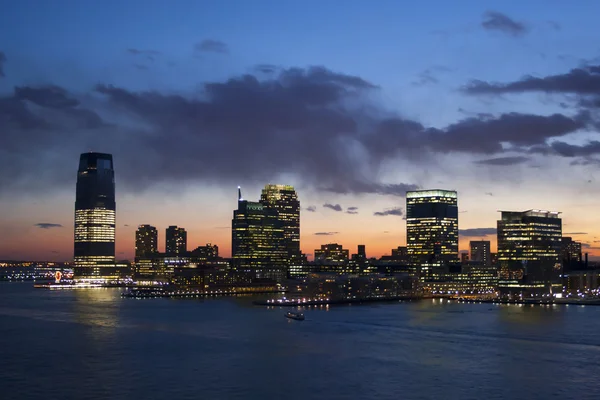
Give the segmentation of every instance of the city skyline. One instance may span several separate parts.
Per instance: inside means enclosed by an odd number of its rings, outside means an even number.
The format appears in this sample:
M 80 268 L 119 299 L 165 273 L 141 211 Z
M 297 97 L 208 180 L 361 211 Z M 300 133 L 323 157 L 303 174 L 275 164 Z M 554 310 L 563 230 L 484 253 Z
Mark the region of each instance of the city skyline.
M 592 261 L 600 256 L 600 217 L 595 213 L 600 203 L 597 99 L 600 94 L 600 60 L 596 42 L 598 3 L 583 1 L 577 9 L 564 4 L 545 8 L 542 2 L 466 2 L 452 5 L 436 0 L 408 8 L 391 1 L 372 7 L 359 2 L 348 2 L 341 22 L 334 4 L 307 3 L 301 5 L 266 2 L 262 13 L 243 2 L 209 3 L 182 2 L 178 8 L 156 2 L 152 8 L 133 1 L 120 7 L 66 1 L 58 7 L 23 1 L 0 15 L 0 131 L 6 141 L 0 154 L 0 236 L 0 259 L 72 260 L 76 155 L 90 150 L 114 155 L 116 172 L 116 258 L 133 260 L 137 225 L 150 224 L 162 233 L 173 224 L 187 229 L 188 250 L 207 243 L 217 243 L 223 256 L 230 257 L 230 211 L 236 208 L 235 189 L 240 184 L 248 198 L 258 200 L 265 183 L 294 185 L 302 205 L 300 249 L 309 256 L 323 244 L 336 242 L 351 250 L 364 243 L 368 256 L 380 256 L 406 244 L 405 191 L 419 189 L 457 190 L 459 197 L 459 250 L 468 250 L 470 240 L 489 240 L 495 252 L 497 210 L 554 210 L 562 212 L 563 234 L 581 242 Z M 41 28 L 35 35 L 15 22 L 25 20 Z M 126 25 L 117 15 L 136 15 Z M 72 26 L 63 23 L 66 17 L 78 22 Z M 158 30 L 141 21 L 153 21 Z M 296 23 L 292 16 L 310 24 Z M 165 251 L 162 238 L 158 250 Z

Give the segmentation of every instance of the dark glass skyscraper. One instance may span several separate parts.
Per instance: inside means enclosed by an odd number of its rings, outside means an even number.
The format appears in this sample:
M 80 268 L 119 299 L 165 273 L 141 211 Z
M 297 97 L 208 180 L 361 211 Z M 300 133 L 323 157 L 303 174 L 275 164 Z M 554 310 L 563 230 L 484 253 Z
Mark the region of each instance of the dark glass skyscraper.
M 529 210 L 523 212 L 501 211 L 501 218 L 497 223 L 498 254 L 499 272 L 499 288 L 501 296 L 516 299 L 530 297 L 538 297 L 551 295 L 554 289 L 560 290 L 560 276 L 561 266 L 560 261 L 562 241 L 562 223 L 558 212 L 535 210 Z
M 135 244 L 135 254 L 136 258 L 141 257 L 151 257 L 155 255 L 158 251 L 157 244 L 158 238 L 158 234 L 157 230 L 154 226 L 148 225 L 140 225 L 136 231 Z
M 254 273 L 257 278 L 266 278 L 275 280 L 279 282 L 286 278 L 286 268 L 288 256 L 285 239 L 285 229 L 275 210 L 265 207 L 262 203 L 243 200 L 241 196 L 241 191 L 238 191 L 238 209 L 233 211 L 232 228 L 232 249 L 233 267 L 241 271 L 249 271 Z
M 114 170 L 112 155 L 108 154 L 90 152 L 81 154 L 80 158 L 76 188 L 74 239 L 74 246 L 75 278 L 89 279 L 100 278 L 107 275 L 105 267 L 115 267 L 115 228 L 116 212 Z
M 407 220 L 407 248 L 410 261 L 413 265 L 420 267 L 422 272 L 426 278 L 432 268 L 458 263 L 458 217 L 457 192 L 445 190 L 421 190 L 407 192 L 406 198 Z
M 478 241 L 470 241 L 470 260 L 473 262 L 477 262 L 483 264 L 481 265 L 490 266 L 491 264 L 491 252 L 490 241 L 480 240 Z
M 300 204 L 294 187 L 290 185 L 280 185 L 268 184 L 262 191 L 260 201 L 264 208 L 275 213 L 283 228 L 284 232 L 284 242 L 287 252 L 287 266 L 295 265 L 301 262 L 300 239 Z

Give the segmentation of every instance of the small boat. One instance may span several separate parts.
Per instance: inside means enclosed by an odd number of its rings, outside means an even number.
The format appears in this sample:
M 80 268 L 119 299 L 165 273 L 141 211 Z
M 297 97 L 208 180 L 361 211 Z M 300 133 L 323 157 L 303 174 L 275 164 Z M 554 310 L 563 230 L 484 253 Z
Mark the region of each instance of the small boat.
M 288 312 L 285 315 L 285 317 L 296 320 L 304 320 L 305 318 L 304 314 L 300 313 Z

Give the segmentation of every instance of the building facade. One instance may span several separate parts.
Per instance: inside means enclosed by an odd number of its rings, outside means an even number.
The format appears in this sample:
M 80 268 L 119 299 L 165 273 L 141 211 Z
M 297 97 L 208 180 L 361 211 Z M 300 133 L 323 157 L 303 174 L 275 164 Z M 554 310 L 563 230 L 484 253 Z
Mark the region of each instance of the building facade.
M 458 246 L 458 217 L 457 192 L 445 190 L 421 190 L 407 192 L 406 199 L 407 243 L 408 256 L 411 264 L 420 268 L 422 276 L 426 278 L 431 275 L 432 269 L 459 263 Z
M 501 218 L 497 223 L 498 247 L 499 281 L 498 285 L 501 297 L 512 299 L 543 297 L 552 296 L 554 292 L 562 292 L 560 280 L 561 266 L 562 223 L 558 212 L 535 210 L 522 211 L 524 212 L 501 211 Z
M 284 226 L 278 217 L 278 213 L 271 208 L 267 208 L 261 203 L 244 200 L 241 195 L 241 190 L 238 189 L 238 209 L 233 211 L 232 228 L 232 257 L 233 267 L 238 271 L 250 271 L 258 278 L 270 279 L 280 282 L 287 277 L 288 251 L 286 244 Z
M 116 213 L 114 170 L 112 155 L 108 154 L 91 152 L 81 154 L 79 163 L 76 190 L 74 233 L 74 278 L 82 280 L 100 280 L 118 278 L 118 273 L 115 263 L 115 235 Z
M 561 244 L 561 256 L 563 267 L 567 270 L 574 270 L 582 268 L 584 266 L 582 254 L 582 246 L 581 242 L 573 241 L 571 237 L 563 237 Z
M 275 213 L 283 228 L 284 232 L 284 245 L 287 252 L 288 266 L 296 265 L 300 264 L 302 260 L 300 248 L 300 203 L 296 192 L 293 186 L 289 185 L 280 185 L 268 184 L 262 191 L 260 201 L 264 209 Z
M 187 252 L 187 233 L 185 229 L 180 227 L 174 226 L 170 226 L 166 229 L 165 244 L 165 254 L 168 256 L 184 256 Z
M 478 241 L 470 241 L 470 261 L 475 262 L 481 263 L 483 265 L 488 266 L 492 266 L 491 253 L 491 246 L 490 241 L 480 240 Z
M 158 252 L 158 232 L 156 227 L 149 225 L 139 225 L 136 231 L 135 244 L 135 258 L 141 257 L 145 258 L 147 257 L 151 257 Z

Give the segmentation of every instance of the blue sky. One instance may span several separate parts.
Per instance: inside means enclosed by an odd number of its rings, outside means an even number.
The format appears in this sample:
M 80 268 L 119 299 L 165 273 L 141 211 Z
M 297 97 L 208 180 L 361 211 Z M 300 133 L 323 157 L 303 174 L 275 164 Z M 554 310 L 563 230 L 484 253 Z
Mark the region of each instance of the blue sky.
M 599 1 L 577 1 L 577 7 L 565 1 L 293 1 L 26 1 L 5 1 L 0 16 L 0 50 L 7 60 L 0 64 L 5 76 L 0 79 L 0 96 L 10 97 L 15 86 L 37 87 L 47 85 L 60 86 L 84 105 L 116 126 L 112 132 L 149 126 L 151 122 L 130 118 L 133 110 L 117 110 L 93 88 L 98 84 L 112 85 L 134 93 L 152 91 L 166 96 L 176 94 L 188 99 L 202 96 L 205 82 L 224 82 L 248 73 L 265 80 L 270 77 L 256 72 L 256 65 L 270 64 L 283 69 L 321 66 L 336 73 L 357 77 L 378 87 L 359 97 L 361 106 L 367 105 L 379 119 L 391 115 L 441 129 L 465 119 L 513 112 L 545 116 L 558 113 L 571 117 L 578 113 L 572 93 L 527 92 L 487 96 L 472 96 L 460 90 L 472 80 L 503 83 L 517 81 L 528 74 L 539 77 L 564 74 L 573 68 L 599 63 Z M 469 212 L 462 215 L 461 229 L 495 226 L 496 209 L 517 208 L 588 209 L 598 190 L 589 186 L 599 168 L 593 164 L 570 166 L 567 159 L 537 156 L 527 164 L 497 167 L 473 165 L 482 154 L 453 155 L 439 150 L 426 166 L 419 165 L 414 152 L 385 160 L 368 179 L 415 184 L 421 187 L 441 186 L 458 189 Z M 131 211 L 118 217 L 128 223 L 120 228 L 122 255 L 130 257 L 134 226 L 144 223 L 193 225 L 204 227 L 189 228 L 197 244 L 212 241 L 227 249 L 228 232 L 214 227 L 228 226 L 233 203 L 229 204 L 229 181 L 221 185 L 199 175 L 196 183 L 173 181 L 145 189 L 145 196 L 121 184 L 121 205 Z M 373 211 L 403 206 L 404 199 L 396 197 L 324 193 L 290 169 L 283 176 L 301 189 L 302 204 L 343 203 L 366 210 L 359 216 L 304 212 L 303 248 L 308 253 L 325 238 L 315 232 L 342 232 L 331 238 L 352 247 L 361 241 L 376 248 L 378 255 L 404 242 L 403 222 L 398 218 L 373 218 Z M 70 175 L 47 194 L 46 208 L 28 214 L 18 200 L 32 195 L 6 180 L 12 196 L 0 195 L 0 205 L 14 215 L 0 218 L 0 230 L 22 229 L 23 235 L 0 248 L 0 257 L 25 257 L 31 241 L 49 240 L 47 230 L 30 231 L 35 222 L 54 222 L 65 226 L 57 237 L 61 238 L 35 257 L 68 257 L 72 222 Z M 41 154 L 40 160 L 79 156 L 76 152 L 89 150 L 87 141 L 70 153 L 32 140 L 30 146 Z M 520 28 L 485 29 L 482 24 L 492 11 L 499 13 Z M 596 131 L 588 128 L 564 135 L 572 143 L 583 144 L 598 137 Z M 579 226 L 591 248 L 597 246 L 589 223 L 582 215 L 566 223 Z M 180 211 L 198 204 L 209 205 L 217 203 L 215 214 L 191 216 Z M 51 166 L 31 162 L 27 176 L 50 174 Z M 204 40 L 219 43 L 222 51 L 202 51 L 197 48 Z M 576 201 L 563 193 L 551 201 L 558 184 L 579 195 Z M 377 220 L 377 229 L 357 232 L 357 227 Z M 156 217 L 155 209 L 169 206 L 168 218 Z M 532 188 L 549 195 L 543 201 L 530 193 Z M 252 181 L 249 191 L 256 198 L 261 187 Z M 181 192 L 176 199 L 164 199 L 165 191 Z M 522 201 L 514 201 L 515 188 L 523 191 Z M 219 139 L 213 135 L 201 140 L 210 145 Z M 107 151 L 118 151 L 121 142 L 114 141 Z M 62 212 L 51 215 L 52 204 Z M 28 103 L 28 108 L 40 113 L 36 106 Z M 552 179 L 543 174 L 551 171 Z

